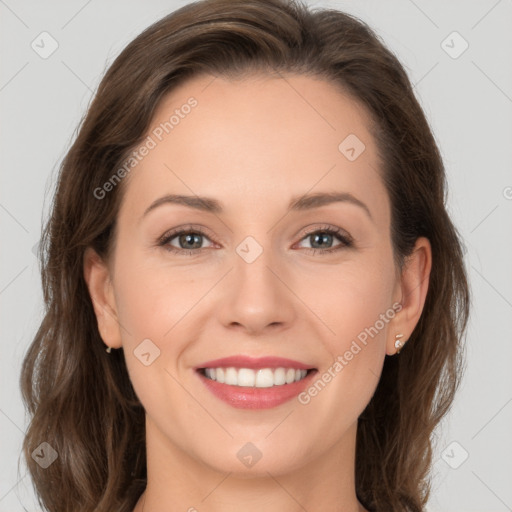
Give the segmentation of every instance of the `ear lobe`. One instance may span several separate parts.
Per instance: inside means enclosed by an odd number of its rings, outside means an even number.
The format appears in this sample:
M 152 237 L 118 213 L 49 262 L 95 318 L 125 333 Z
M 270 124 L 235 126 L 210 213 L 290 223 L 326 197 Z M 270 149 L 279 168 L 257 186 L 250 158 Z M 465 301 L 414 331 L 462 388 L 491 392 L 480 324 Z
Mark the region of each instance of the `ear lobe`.
M 415 247 L 412 253 L 407 259 L 404 265 L 400 280 L 400 286 L 402 293 L 402 308 L 396 316 L 393 325 L 393 330 L 390 334 L 390 338 L 387 342 L 387 346 L 386 355 L 392 355 L 398 351 L 395 347 L 395 338 L 397 334 L 403 334 L 401 341 L 405 343 L 409 339 L 421 316 L 424 306 L 427 294 L 432 263 L 432 255 L 431 246 L 429 240 L 424 237 L 419 237 L 416 242 Z
M 84 254 L 84 276 L 89 292 L 93 306 L 97 321 L 99 333 L 106 345 L 113 348 L 119 348 L 122 346 L 119 323 L 117 317 L 115 299 L 109 270 L 107 265 L 93 249 L 89 247 Z

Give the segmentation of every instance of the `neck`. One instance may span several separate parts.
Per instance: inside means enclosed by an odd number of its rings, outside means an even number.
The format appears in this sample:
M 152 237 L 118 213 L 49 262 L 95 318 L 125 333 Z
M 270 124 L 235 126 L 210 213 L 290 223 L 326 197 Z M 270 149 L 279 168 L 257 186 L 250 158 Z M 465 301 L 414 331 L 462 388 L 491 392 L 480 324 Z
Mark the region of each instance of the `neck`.
M 238 474 L 232 471 L 223 472 L 211 467 L 192 457 L 168 439 L 147 418 L 146 422 L 147 450 L 147 467 L 148 483 L 133 512 L 164 512 L 176 511 L 199 512 L 238 512 L 242 507 L 247 512 L 302 512 L 306 510 L 321 510 L 327 512 L 366 512 L 357 499 L 355 492 L 354 466 L 355 462 L 355 444 L 357 423 L 350 428 L 342 440 L 316 460 L 309 460 L 301 466 L 296 465 L 287 472 L 273 473 L 260 466 L 259 472 Z M 257 463 L 252 469 L 256 471 Z

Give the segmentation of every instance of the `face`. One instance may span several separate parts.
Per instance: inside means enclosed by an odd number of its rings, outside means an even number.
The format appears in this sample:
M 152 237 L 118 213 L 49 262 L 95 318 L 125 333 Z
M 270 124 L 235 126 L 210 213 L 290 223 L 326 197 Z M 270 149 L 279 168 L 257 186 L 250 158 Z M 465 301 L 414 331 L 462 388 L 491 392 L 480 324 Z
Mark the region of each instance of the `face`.
M 390 239 L 390 202 L 382 180 L 375 141 L 370 134 L 368 116 L 359 105 L 328 82 L 290 74 L 285 79 L 258 75 L 237 81 L 205 76 L 195 78 L 171 92 L 158 107 L 138 162 L 126 178 L 117 227 L 115 248 L 110 265 L 113 308 L 121 326 L 119 333 L 133 387 L 146 410 L 148 443 L 158 443 L 162 453 L 185 453 L 208 467 L 224 472 L 278 475 L 311 462 L 354 435 L 356 422 L 376 389 L 385 356 L 394 340 L 395 306 L 401 299 Z M 244 463 L 248 456 L 261 457 L 253 467 Z

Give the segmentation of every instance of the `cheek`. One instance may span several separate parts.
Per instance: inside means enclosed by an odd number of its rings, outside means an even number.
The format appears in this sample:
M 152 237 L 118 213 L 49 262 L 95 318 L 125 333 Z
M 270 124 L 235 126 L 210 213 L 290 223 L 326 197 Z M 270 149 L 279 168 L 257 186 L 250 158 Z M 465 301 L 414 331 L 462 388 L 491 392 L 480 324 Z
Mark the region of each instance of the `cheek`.
M 139 399 L 151 416 L 166 418 L 171 417 L 174 409 L 186 410 L 188 397 L 179 384 L 180 368 L 177 366 L 191 336 L 191 326 L 189 320 L 193 322 L 193 307 L 205 292 L 206 284 L 195 278 L 191 279 L 179 271 L 154 266 L 132 256 L 116 259 L 116 302 L 118 318 L 122 326 L 121 333 L 125 359 L 131 382 Z
M 181 389 L 171 377 L 181 375 L 185 361 L 182 355 L 189 347 L 191 340 L 197 339 L 205 314 L 198 319 L 197 315 L 203 304 L 201 300 L 218 278 L 218 274 L 197 269 L 184 270 L 185 267 L 167 266 L 161 262 L 155 264 L 148 258 L 133 254 L 129 256 L 119 256 L 116 260 L 116 270 L 115 283 L 117 312 L 121 326 L 121 333 L 126 364 L 133 384 L 141 402 L 148 405 L 158 400 L 169 401 L 169 396 L 173 396 L 173 401 L 180 401 Z M 159 395 L 155 395 L 155 389 L 159 390 Z
M 394 275 L 392 263 L 386 259 L 375 258 L 371 265 L 352 265 L 349 271 L 348 266 L 336 276 L 332 274 L 316 282 L 320 286 L 323 281 L 325 293 L 319 294 L 317 288 L 309 294 L 310 299 L 315 306 L 315 312 L 329 328 L 322 337 L 326 350 L 331 356 L 319 373 L 318 379 L 323 380 L 329 390 L 323 391 L 321 402 L 332 402 L 333 407 L 344 403 L 347 407 L 341 409 L 361 412 L 373 393 L 378 382 L 386 351 L 386 340 L 396 312 L 393 306 Z M 316 390 L 312 390 L 313 395 L 324 389 L 323 383 L 318 383 Z
M 122 334 L 124 343 L 137 344 L 145 338 L 153 339 L 159 346 L 172 335 L 172 330 L 193 308 L 204 293 L 207 282 L 202 282 L 202 277 L 196 272 L 184 272 L 179 268 L 171 268 L 164 265 L 155 265 L 148 259 L 129 257 L 124 258 L 120 257 L 117 261 L 116 272 L 116 302 L 118 317 L 126 328 Z
M 326 335 L 324 339 L 328 341 L 333 356 L 348 349 L 352 340 L 358 339 L 364 343 L 365 334 L 371 339 L 384 339 L 390 320 L 394 317 L 393 302 L 394 278 L 393 267 L 387 260 L 374 258 L 371 263 L 352 262 L 336 273 L 332 272 L 327 273 L 323 276 L 317 276 L 315 286 L 309 290 L 308 302 L 315 305 L 315 311 L 330 329 L 330 336 Z M 370 338 L 368 331 L 372 333 Z

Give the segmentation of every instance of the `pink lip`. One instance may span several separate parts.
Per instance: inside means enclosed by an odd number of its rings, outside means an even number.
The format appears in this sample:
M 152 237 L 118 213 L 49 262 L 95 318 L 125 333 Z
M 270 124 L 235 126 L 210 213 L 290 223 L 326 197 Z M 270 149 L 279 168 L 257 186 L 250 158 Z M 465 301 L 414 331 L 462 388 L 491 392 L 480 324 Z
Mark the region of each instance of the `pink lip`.
M 238 356 L 234 356 L 207 361 L 196 367 L 195 369 L 224 367 L 247 368 L 253 369 L 272 368 L 276 368 L 281 367 L 285 368 L 304 369 L 306 370 L 314 368 L 311 366 L 294 360 L 283 358 L 270 356 L 257 358 L 239 355 Z
M 310 383 L 317 371 L 313 370 L 307 374 L 305 378 L 299 381 L 288 384 L 266 388 L 244 387 L 229 385 L 217 382 L 208 378 L 198 371 L 197 374 L 208 389 L 216 396 L 233 407 L 241 409 L 267 409 L 275 407 L 284 403 L 292 399 L 302 392 Z
M 266 409 L 278 406 L 294 398 L 310 385 L 312 379 L 317 370 L 297 361 L 283 358 L 273 357 L 253 358 L 245 356 L 235 356 L 231 357 L 213 360 L 204 363 L 196 368 L 196 372 L 205 386 L 217 397 L 233 407 L 243 409 Z M 217 368 L 220 367 L 228 367 L 257 369 L 266 368 L 276 368 L 280 367 L 310 370 L 304 379 L 288 384 L 266 388 L 246 387 L 236 386 L 220 383 L 206 377 L 200 370 L 204 368 Z

